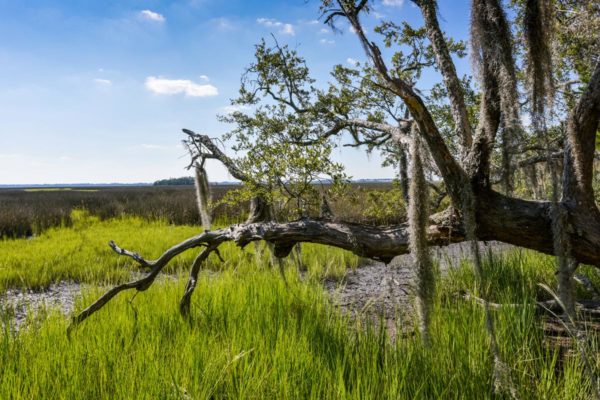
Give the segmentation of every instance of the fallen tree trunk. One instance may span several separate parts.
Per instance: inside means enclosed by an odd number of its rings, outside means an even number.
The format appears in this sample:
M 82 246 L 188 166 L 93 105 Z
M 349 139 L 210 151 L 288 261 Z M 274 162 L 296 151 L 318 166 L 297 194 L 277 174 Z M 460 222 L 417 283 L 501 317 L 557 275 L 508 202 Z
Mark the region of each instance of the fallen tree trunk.
M 264 222 L 239 224 L 217 230 L 204 232 L 175 245 L 166 251 L 156 260 L 148 261 L 138 254 L 118 247 L 113 241 L 110 245 L 118 254 L 132 258 L 143 267 L 150 268 L 150 272 L 144 278 L 114 287 L 78 315 L 73 318 L 73 326 L 78 324 L 100 309 L 121 291 L 132 289 L 143 291 L 150 287 L 159 273 L 175 256 L 194 248 L 205 247 L 201 261 L 206 260 L 211 252 L 216 252 L 222 243 L 233 242 L 242 248 L 254 241 L 264 241 L 272 243 L 276 257 L 286 257 L 297 243 L 313 243 L 337 247 L 350 251 L 359 256 L 388 263 L 394 256 L 409 253 L 408 224 L 383 227 L 353 223 L 335 222 L 318 219 L 303 219 L 286 223 Z M 553 255 L 553 243 L 549 202 L 523 200 L 510 198 L 490 190 L 484 190 L 477 193 L 477 235 L 480 240 L 496 240 Z M 597 250 L 600 243 L 600 227 L 594 218 L 577 214 L 577 208 L 567 208 L 571 227 L 570 232 L 573 244 L 572 255 L 581 262 L 600 266 L 600 254 Z M 428 245 L 441 246 L 464 241 L 464 234 L 461 222 L 454 211 L 450 208 L 430 217 L 427 235 Z

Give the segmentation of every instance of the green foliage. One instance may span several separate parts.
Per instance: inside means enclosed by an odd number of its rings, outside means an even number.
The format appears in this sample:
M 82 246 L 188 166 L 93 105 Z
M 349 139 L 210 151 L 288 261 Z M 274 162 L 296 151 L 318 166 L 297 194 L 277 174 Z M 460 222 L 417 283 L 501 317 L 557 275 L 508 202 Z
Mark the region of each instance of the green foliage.
M 320 122 L 316 116 L 315 106 L 319 93 L 314 87 L 304 60 L 286 46 L 281 47 L 277 44 L 270 49 L 264 40 L 256 46 L 255 61 L 248 68 L 243 78 L 239 97 L 232 101 L 232 105 L 255 109 L 251 114 L 237 111 L 219 118 L 223 121 L 234 124 L 235 128 L 226 135 L 225 140 L 233 140 L 232 149 L 240 155 L 235 160 L 236 164 L 249 178 L 242 189 L 230 194 L 227 200 L 231 201 L 236 195 L 240 199 L 247 199 L 259 195 L 274 205 L 278 203 L 286 204 L 290 202 L 296 205 L 296 215 L 304 215 L 319 202 L 321 191 L 314 183 L 327 182 L 333 188 L 339 190 L 346 179 L 342 165 L 331 161 L 332 143 L 327 137 L 315 139 L 309 147 L 299 142 L 307 133 L 320 128 Z
M 428 39 L 428 35 L 426 27 L 415 28 L 404 21 L 399 25 L 390 21 L 385 21 L 375 28 L 375 32 L 383 36 L 384 45 L 389 48 L 394 46 L 399 49 L 394 54 L 391 59 L 392 71 L 396 76 L 408 82 L 415 83 L 421 78 L 423 72 L 428 68 L 432 68 L 437 69 L 433 48 Z M 466 57 L 466 44 L 462 41 L 456 41 L 449 37 L 446 40 L 449 53 L 461 58 Z
M 570 79 L 570 75 L 575 72 L 580 80 L 585 83 L 589 82 L 594 67 L 600 53 L 600 43 L 597 36 L 600 29 L 600 5 L 596 2 L 592 1 L 556 0 L 556 11 L 558 15 L 555 28 L 556 37 L 553 43 L 557 56 L 558 67 L 564 80 Z
M 428 107 L 435 121 L 439 131 L 444 138 L 453 152 L 458 153 L 460 148 L 461 140 L 456 131 L 456 126 L 448 100 L 448 93 L 446 88 L 443 84 L 439 82 L 433 85 L 427 97 Z M 464 76 L 460 81 L 462 87 L 469 120 L 472 126 L 476 126 L 478 121 L 480 95 L 474 88 L 471 76 Z
M 366 206 L 364 209 L 364 216 L 365 218 L 374 220 L 380 223 L 390 223 L 406 219 L 406 203 L 404 202 L 403 193 L 397 184 L 395 187 L 389 190 L 382 191 L 376 190 L 370 190 L 365 193 L 366 197 Z
M 194 185 L 194 178 L 190 176 L 190 177 L 169 178 L 167 179 L 158 180 L 153 183 L 154 186 L 177 185 Z

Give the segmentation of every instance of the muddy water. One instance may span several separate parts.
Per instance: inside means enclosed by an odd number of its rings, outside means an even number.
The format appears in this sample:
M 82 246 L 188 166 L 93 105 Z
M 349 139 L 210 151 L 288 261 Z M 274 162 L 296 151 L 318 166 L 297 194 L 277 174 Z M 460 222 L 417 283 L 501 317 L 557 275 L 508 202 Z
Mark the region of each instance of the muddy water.
M 18 329 L 25 322 L 28 312 L 38 313 L 44 309 L 57 308 L 61 310 L 63 314 L 68 315 L 73 311 L 75 302 L 77 297 L 81 293 L 82 285 L 70 282 L 61 282 L 57 284 L 52 284 L 47 288 L 42 291 L 34 291 L 30 289 L 21 290 L 17 289 L 10 289 L 5 293 L 0 296 L 0 316 L 6 315 L 10 320 L 11 328 Z M 1 326 L 4 327 L 4 318 Z
M 402 326 L 412 328 L 413 324 L 411 319 L 414 314 L 414 294 L 416 286 L 416 272 L 413 267 L 413 262 L 410 254 L 394 257 L 391 263 L 387 265 L 377 262 L 367 261 L 355 271 L 349 271 L 341 282 L 326 282 L 325 287 L 332 295 L 335 305 L 352 317 L 362 319 L 368 318 L 376 324 L 383 320 L 390 335 L 395 337 L 398 328 L 404 330 Z M 440 272 L 444 274 L 450 268 L 457 267 L 462 260 L 472 257 L 468 243 L 460 243 L 442 247 L 431 247 L 431 256 L 439 263 Z M 509 250 L 515 247 L 499 242 L 479 243 L 481 252 L 489 248 L 496 252 L 501 252 Z

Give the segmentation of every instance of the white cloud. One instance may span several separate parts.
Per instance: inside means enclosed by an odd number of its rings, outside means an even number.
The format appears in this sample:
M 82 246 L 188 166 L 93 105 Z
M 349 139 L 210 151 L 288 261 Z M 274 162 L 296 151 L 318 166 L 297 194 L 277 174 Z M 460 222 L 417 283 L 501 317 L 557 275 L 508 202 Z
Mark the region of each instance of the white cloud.
M 329 29 L 323 28 L 321 29 L 320 29 L 319 33 L 324 34 L 329 34 L 331 31 Z
M 234 26 L 233 22 L 228 19 L 223 17 L 218 17 L 220 18 L 215 18 L 210 21 L 212 24 L 216 25 L 217 29 L 221 31 L 230 31 L 235 29 L 235 24 Z
M 140 16 L 144 19 L 160 23 L 162 23 L 165 21 L 165 17 L 159 13 L 151 11 L 152 10 L 143 10 L 141 11 L 140 12 Z
M 350 33 L 356 34 L 357 32 L 355 28 L 351 25 L 350 24 L 348 28 Z
M 99 78 L 94 78 L 93 81 L 100 86 L 104 86 L 104 87 L 113 85 L 112 84 L 111 80 Z
M 218 95 L 218 90 L 215 86 L 208 84 L 199 84 L 190 80 L 176 79 L 175 80 L 151 76 L 146 78 L 145 87 L 150 91 L 157 94 L 166 95 L 173 95 L 182 93 L 190 97 L 199 97 L 214 96 Z
M 246 105 L 229 105 L 220 108 L 220 111 L 226 114 L 233 114 L 234 112 L 238 112 L 247 111 L 251 109 L 252 108 Z
M 275 19 L 265 18 L 259 18 L 255 21 L 261 25 L 271 28 L 278 28 L 280 34 L 295 35 L 294 25 L 288 23 L 284 23 Z
M 400 7 L 403 5 L 404 1 L 405 0 L 383 0 L 383 5 L 385 6 Z
M 355 66 L 359 64 L 358 60 L 354 59 L 349 57 L 349 58 L 346 59 L 346 62 L 351 65 Z
M 206 75 L 200 75 L 199 78 L 204 81 L 206 82 L 210 81 L 209 77 Z
M 284 24 L 282 29 L 280 32 L 283 34 L 294 35 L 295 33 L 293 25 L 287 23 L 285 24 Z
M 335 44 L 335 41 L 334 40 L 322 39 L 318 42 L 322 43 L 320 44 L 331 45 Z

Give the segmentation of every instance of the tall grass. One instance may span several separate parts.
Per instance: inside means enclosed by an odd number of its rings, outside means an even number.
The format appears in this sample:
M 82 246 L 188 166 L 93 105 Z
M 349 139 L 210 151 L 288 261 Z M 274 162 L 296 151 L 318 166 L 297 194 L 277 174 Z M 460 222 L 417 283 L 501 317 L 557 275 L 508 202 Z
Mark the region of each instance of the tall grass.
M 65 318 L 52 311 L 47 319 L 31 317 L 27 328 L 15 334 L 5 330 L 0 336 L 0 398 L 14 399 L 51 398 L 79 399 L 122 398 L 184 398 L 197 399 L 220 398 L 408 399 L 457 398 L 480 399 L 493 398 L 491 362 L 483 326 L 483 312 L 477 304 L 444 300 L 444 295 L 437 298 L 438 311 L 432 317 L 431 348 L 424 348 L 416 336 L 400 337 L 391 342 L 384 331 L 372 325 L 360 326 L 333 310 L 321 288 L 315 283 L 301 282 L 292 270 L 288 270 L 287 286 L 272 270 L 240 266 L 215 275 L 202 274 L 192 305 L 193 321 L 188 324 L 179 317 L 176 307 L 185 281 L 164 281 L 130 301 L 130 296 L 122 296 L 79 328 L 69 342 L 65 334 Z M 534 312 L 530 308 L 497 310 L 500 345 L 508 363 L 520 398 L 587 399 L 589 386 L 576 359 L 568 358 L 558 365 L 558 352 L 545 346 L 542 330 L 537 326 Z M 78 306 L 87 305 L 99 292 L 91 289 Z
M 229 245 L 223 249 L 224 264 L 212 259 L 208 267 L 221 272 L 202 274 L 191 304 L 192 322 L 185 322 L 176 309 L 187 277 L 163 280 L 133 298 L 132 293 L 121 295 L 77 329 L 69 340 L 65 334 L 68 320 L 53 308 L 31 316 L 18 332 L 10 329 L 9 313 L 0 312 L 5 328 L 0 334 L 0 399 L 155 399 L 159 398 L 190 399 L 230 398 L 315 399 L 494 399 L 491 364 L 481 305 L 460 296 L 466 291 L 474 292 L 475 282 L 469 263 L 464 263 L 441 278 L 431 325 L 431 347 L 423 347 L 411 319 L 398 320 L 398 332 L 407 332 L 391 340 L 384 329 L 385 324 L 371 324 L 372 318 L 349 319 L 332 306 L 320 283 L 326 272 L 339 276 L 347 265 L 356 266 L 357 259 L 347 253 L 317 246 L 304 246 L 302 255 L 309 272 L 302 274 L 290 265 L 286 270 L 286 283 L 262 260 L 258 260 L 250 245 L 245 252 Z M 534 302 L 542 295 L 537 289 L 540 282 L 554 283 L 552 259 L 530 252 L 519 252 L 487 258 L 484 266 L 494 301 L 522 305 L 494 310 L 499 346 L 520 399 L 588 399 L 591 387 L 574 352 L 563 352 L 547 342 Z M 113 254 L 104 244 L 110 238 L 149 257 L 157 255 L 172 243 L 197 231 L 196 227 L 176 226 L 129 217 L 104 222 L 85 214 L 75 215 L 73 227 L 52 230 L 33 240 L 6 240 L 0 244 L 2 285 L 43 285 L 40 273 L 49 281 L 66 278 L 105 285 L 128 277 L 128 261 Z M 78 302 L 77 309 L 85 307 L 101 293 L 101 287 L 89 287 Z M 173 272 L 182 267 L 189 268 L 193 253 L 174 260 Z
M 71 225 L 71 214 L 73 210 L 84 209 L 104 220 L 127 215 L 140 217 L 149 221 L 158 219 L 180 225 L 200 225 L 200 218 L 194 197 L 194 186 L 144 186 L 142 187 L 96 187 L 89 189 L 59 188 L 15 189 L 0 189 L 0 237 L 27 237 L 40 234 L 52 227 L 67 226 Z M 397 189 L 393 189 L 389 183 L 361 183 L 352 185 L 347 195 L 336 199 L 332 199 L 331 204 L 337 216 L 345 220 L 376 224 L 396 223 L 405 219 L 404 206 Z M 213 221 L 222 223 L 241 222 L 247 218 L 248 203 L 232 204 L 220 202 L 211 211 Z M 212 199 L 217 203 L 230 190 L 237 187 L 233 185 L 211 185 Z M 297 217 L 296 213 L 288 215 L 292 219 Z
M 115 284 L 131 279 L 132 271 L 139 271 L 137 264 L 126 257 L 119 256 L 109 248 L 108 243 L 112 239 L 120 246 L 137 252 L 147 259 L 153 259 L 173 245 L 191 236 L 198 234 L 201 228 L 196 226 L 170 224 L 165 220 L 149 221 L 140 217 L 126 216 L 103 221 L 83 210 L 77 210 L 72 213 L 71 226 L 48 229 L 39 236 L 29 239 L 0 239 L 0 294 L 9 288 L 42 288 L 58 281 L 72 281 L 96 284 Z M 316 245 L 304 244 L 302 258 L 309 277 L 313 279 L 340 278 L 348 267 L 356 267 L 359 258 L 346 251 Z M 269 256 L 265 253 L 261 261 L 254 256 L 254 246 L 249 246 L 241 252 L 233 243 L 227 243 L 220 248 L 225 263 L 221 263 L 216 257 L 211 257 L 206 268 L 218 270 L 232 268 L 249 263 L 256 267 L 264 267 Z M 175 258 L 165 269 L 166 273 L 188 271 L 196 254 L 190 251 Z
M 84 208 L 104 220 L 125 215 L 137 216 L 150 221 L 158 219 L 165 220 L 172 224 L 189 225 L 199 224 L 200 218 L 194 200 L 193 187 L 179 186 L 152 186 L 148 187 L 98 187 L 93 189 L 77 190 L 39 189 L 30 190 L 0 189 L 0 237 L 23 237 L 37 235 L 52 227 L 71 225 L 71 211 Z M 225 218 L 230 221 L 241 221 L 245 216 L 247 207 L 230 207 L 223 205 L 214 211 L 217 218 Z M 231 186 L 222 185 L 213 187 L 214 198 L 219 199 Z

